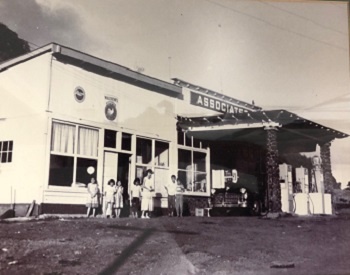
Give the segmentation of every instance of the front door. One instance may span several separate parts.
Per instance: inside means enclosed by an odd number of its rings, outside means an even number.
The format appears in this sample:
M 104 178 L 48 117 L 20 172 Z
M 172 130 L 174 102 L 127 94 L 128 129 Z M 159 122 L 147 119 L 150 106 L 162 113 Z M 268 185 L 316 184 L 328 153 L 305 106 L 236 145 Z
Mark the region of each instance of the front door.
M 120 153 L 105 151 L 104 154 L 104 166 L 103 181 L 102 192 L 104 192 L 109 180 L 113 179 L 116 183 L 119 179 L 120 180 L 124 189 L 123 197 L 124 201 L 128 200 L 128 192 L 130 184 L 130 171 L 131 173 L 130 164 L 131 154 Z M 105 208 L 103 206 L 103 211 Z

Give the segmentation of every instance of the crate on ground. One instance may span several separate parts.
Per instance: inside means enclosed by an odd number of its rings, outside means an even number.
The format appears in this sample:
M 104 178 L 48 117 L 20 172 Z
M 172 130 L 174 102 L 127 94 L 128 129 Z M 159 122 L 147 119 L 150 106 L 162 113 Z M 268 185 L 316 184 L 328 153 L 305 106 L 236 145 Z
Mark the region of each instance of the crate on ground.
M 203 217 L 204 215 L 204 209 L 202 208 L 195 208 L 195 216 Z

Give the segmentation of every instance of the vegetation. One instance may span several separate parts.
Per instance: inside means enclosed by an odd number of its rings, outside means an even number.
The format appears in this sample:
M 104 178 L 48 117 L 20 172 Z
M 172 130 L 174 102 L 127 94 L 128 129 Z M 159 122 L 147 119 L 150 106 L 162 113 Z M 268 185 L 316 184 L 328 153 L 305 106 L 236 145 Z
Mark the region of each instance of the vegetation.
M 30 51 L 30 48 L 28 42 L 24 40 L 19 38 L 17 33 L 10 30 L 7 26 L 2 23 L 0 23 L 0 62 L 3 62 L 10 59 L 17 57 Z
M 313 168 L 312 163 L 312 158 L 304 156 L 299 153 L 288 153 L 290 154 L 286 154 L 280 155 L 280 161 L 281 163 L 285 163 L 291 165 L 296 168 L 303 166 L 305 168 L 311 169 Z

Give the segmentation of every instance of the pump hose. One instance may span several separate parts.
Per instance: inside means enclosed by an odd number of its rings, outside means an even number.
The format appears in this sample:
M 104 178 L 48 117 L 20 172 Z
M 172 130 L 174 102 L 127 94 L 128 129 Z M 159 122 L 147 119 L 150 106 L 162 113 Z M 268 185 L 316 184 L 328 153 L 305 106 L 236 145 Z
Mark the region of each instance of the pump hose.
M 312 200 L 308 192 L 308 198 L 310 203 L 311 200 L 312 206 L 312 210 L 313 210 L 311 214 L 313 215 L 314 213 L 314 205 Z
M 296 203 L 294 193 L 293 195 L 293 213 L 297 212 L 296 211 Z

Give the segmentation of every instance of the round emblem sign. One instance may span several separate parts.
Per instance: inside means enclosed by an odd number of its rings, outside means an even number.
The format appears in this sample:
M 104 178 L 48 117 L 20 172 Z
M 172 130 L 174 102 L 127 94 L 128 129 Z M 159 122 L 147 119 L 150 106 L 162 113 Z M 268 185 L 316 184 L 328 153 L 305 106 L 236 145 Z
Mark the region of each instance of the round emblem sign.
M 107 119 L 111 121 L 115 120 L 117 116 L 117 112 L 116 105 L 114 102 L 111 101 L 106 103 L 105 111 L 105 115 Z
M 84 101 L 85 99 L 85 90 L 84 92 L 83 88 L 79 87 L 77 87 L 74 92 L 74 96 L 76 101 L 80 103 Z

